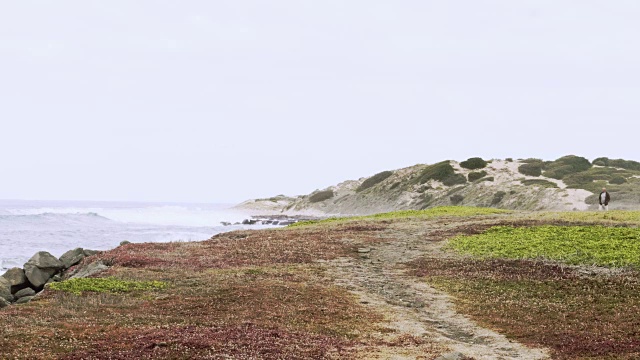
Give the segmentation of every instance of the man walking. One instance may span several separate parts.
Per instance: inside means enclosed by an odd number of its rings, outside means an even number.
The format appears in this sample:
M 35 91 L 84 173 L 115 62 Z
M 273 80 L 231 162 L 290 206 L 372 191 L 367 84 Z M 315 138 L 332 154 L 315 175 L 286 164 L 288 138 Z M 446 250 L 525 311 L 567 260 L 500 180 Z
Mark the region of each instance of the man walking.
M 608 209 L 608 205 L 610 201 L 610 196 L 605 187 L 604 189 L 603 187 L 602 191 L 599 196 L 599 209 L 607 211 Z

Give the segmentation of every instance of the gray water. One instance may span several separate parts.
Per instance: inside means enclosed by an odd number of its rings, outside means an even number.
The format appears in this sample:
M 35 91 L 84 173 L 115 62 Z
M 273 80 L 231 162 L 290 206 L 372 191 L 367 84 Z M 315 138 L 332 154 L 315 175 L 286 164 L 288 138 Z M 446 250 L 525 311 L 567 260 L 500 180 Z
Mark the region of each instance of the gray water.
M 249 215 L 229 210 L 229 205 L 221 204 L 134 203 L 114 202 L 31 201 L 0 200 L 0 273 L 13 266 L 21 267 L 36 251 L 47 251 L 58 257 L 68 250 L 78 247 L 97 250 L 106 250 L 118 246 L 120 242 L 126 240 L 134 243 L 147 242 L 195 241 L 205 240 L 218 233 L 239 229 L 255 229 L 263 226 L 221 226 L 220 221 L 237 222 L 249 217 Z

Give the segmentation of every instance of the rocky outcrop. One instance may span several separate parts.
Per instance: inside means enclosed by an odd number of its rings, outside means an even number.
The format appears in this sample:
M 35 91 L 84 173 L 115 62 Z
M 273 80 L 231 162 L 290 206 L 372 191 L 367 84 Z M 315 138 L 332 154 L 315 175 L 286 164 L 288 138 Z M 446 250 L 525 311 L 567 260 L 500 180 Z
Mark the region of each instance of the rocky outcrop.
M 15 293 L 15 296 L 14 294 L 15 299 L 19 299 L 28 296 L 35 296 L 36 294 L 35 290 L 34 290 L 31 288 L 25 288 Z
M 78 270 L 70 276 L 71 279 L 78 278 L 83 278 L 91 276 L 101 272 L 108 269 L 107 265 L 100 261 L 96 261 Z
M 77 264 L 86 256 L 84 248 L 75 248 L 77 249 L 70 250 L 64 253 L 59 259 L 65 269 Z
M 11 303 L 20 304 L 28 302 L 39 295 L 46 283 L 61 281 L 66 270 L 81 262 L 85 258 L 99 253 L 99 251 L 78 248 L 65 252 L 59 259 L 49 253 L 44 251 L 39 252 L 30 258 L 28 262 L 24 264 L 24 269 L 18 268 L 12 268 L 0 277 L 0 308 L 10 305 Z M 95 262 L 83 268 L 72 270 L 76 273 L 74 277 L 86 277 L 109 268 L 101 262 Z
M 30 283 L 37 288 L 43 287 L 51 277 L 64 268 L 63 264 L 60 260 L 49 253 L 44 251 L 42 251 L 35 254 L 24 266 L 25 274 Z
M 0 277 L 0 299 L 2 299 L 8 302 L 11 302 L 14 298 L 11 292 L 11 285 L 9 281 L 2 277 Z
M 12 290 L 16 288 L 20 288 L 21 289 L 25 287 L 27 283 L 27 279 L 24 270 L 18 267 L 9 269 L 4 275 L 0 276 L 5 279 L 11 284 Z

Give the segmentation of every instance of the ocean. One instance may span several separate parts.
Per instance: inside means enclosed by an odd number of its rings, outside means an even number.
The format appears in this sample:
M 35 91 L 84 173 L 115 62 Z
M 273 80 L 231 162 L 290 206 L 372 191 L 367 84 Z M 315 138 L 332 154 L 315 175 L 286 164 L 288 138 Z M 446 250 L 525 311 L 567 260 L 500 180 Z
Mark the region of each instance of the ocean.
M 232 205 L 224 204 L 137 203 L 117 202 L 42 201 L 0 200 L 0 274 L 12 267 L 22 267 L 26 261 L 38 251 L 47 251 L 58 257 L 68 250 L 79 247 L 95 250 L 107 250 L 115 247 L 125 240 L 135 243 L 146 242 L 161 242 L 205 240 L 218 233 L 240 229 L 253 229 L 269 227 L 260 225 L 241 225 L 221 226 L 222 221 L 236 223 L 251 216 L 228 209 Z

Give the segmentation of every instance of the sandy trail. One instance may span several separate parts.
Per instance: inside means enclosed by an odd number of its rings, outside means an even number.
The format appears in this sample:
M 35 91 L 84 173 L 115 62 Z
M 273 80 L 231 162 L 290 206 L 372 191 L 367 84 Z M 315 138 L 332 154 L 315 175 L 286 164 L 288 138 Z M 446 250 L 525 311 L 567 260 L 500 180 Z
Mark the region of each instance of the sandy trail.
M 342 258 L 325 263 L 337 284 L 345 287 L 358 296 L 363 303 L 382 311 L 388 318 L 389 326 L 398 332 L 420 337 L 426 340 L 440 345 L 449 351 L 455 351 L 475 359 L 512 359 L 529 360 L 550 358 L 546 349 L 531 348 L 509 340 L 504 336 L 493 331 L 479 326 L 463 315 L 456 312 L 450 296 L 433 288 L 418 278 L 405 274 L 402 263 L 408 262 L 426 254 L 445 256 L 440 250 L 443 242 L 430 240 L 431 232 L 442 227 L 435 226 L 425 229 L 426 224 L 410 229 L 394 230 L 384 235 L 398 240 L 374 246 L 369 253 L 361 254 L 360 259 Z M 421 358 L 420 348 L 416 348 L 413 353 L 404 348 L 385 354 L 385 359 L 412 359 Z

